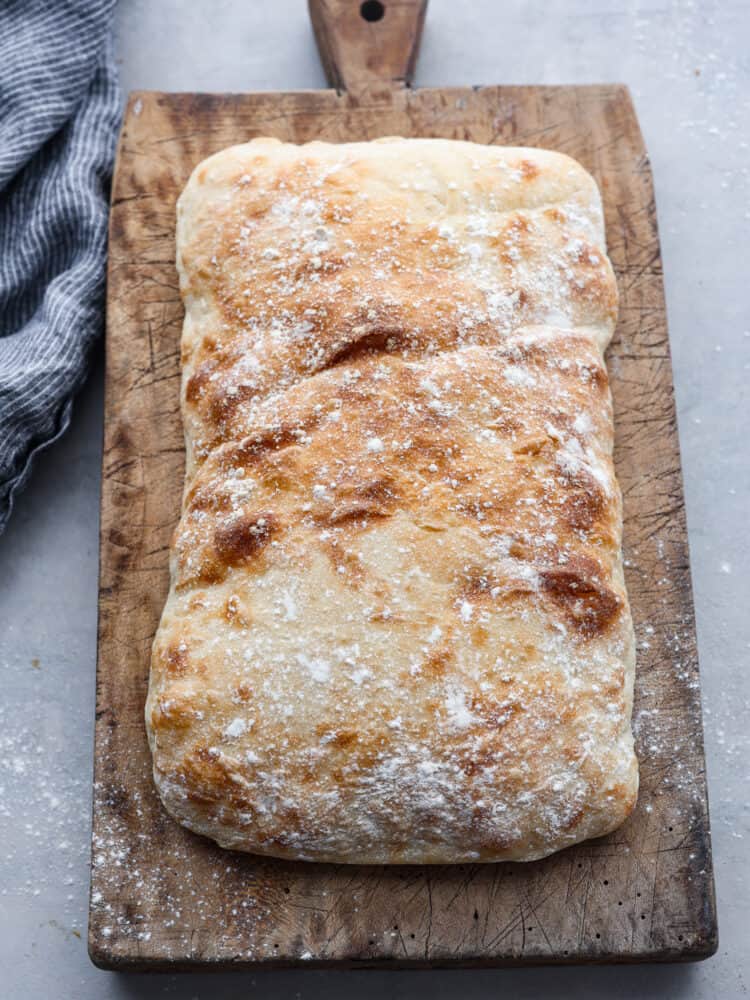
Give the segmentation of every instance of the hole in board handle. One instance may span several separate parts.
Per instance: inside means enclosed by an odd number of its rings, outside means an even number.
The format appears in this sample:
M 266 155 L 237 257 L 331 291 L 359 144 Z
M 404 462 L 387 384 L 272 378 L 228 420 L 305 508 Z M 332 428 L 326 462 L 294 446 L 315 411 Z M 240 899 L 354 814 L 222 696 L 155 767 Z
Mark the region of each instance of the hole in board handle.
M 381 0 L 364 0 L 360 7 L 360 15 L 366 21 L 372 23 L 380 21 L 384 17 L 385 11 L 385 7 Z

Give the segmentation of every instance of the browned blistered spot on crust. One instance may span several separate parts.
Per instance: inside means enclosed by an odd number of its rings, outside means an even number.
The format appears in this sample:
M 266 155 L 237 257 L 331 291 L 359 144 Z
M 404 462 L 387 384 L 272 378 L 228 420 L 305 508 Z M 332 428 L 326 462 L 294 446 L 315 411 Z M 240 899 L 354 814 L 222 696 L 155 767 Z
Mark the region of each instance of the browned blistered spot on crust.
M 353 327 L 349 335 L 334 343 L 324 360 L 316 370 L 320 371 L 341 365 L 354 363 L 363 357 L 394 351 L 408 343 L 409 335 L 403 327 L 393 326 L 376 327 L 371 324 Z
M 550 444 L 550 437 L 545 433 L 536 433 L 523 438 L 513 445 L 514 454 L 531 455 L 531 456 L 540 454 L 544 448 Z
M 189 654 L 187 644 L 183 641 L 178 639 L 169 645 L 164 653 L 163 660 L 166 676 L 176 677 L 183 676 L 189 671 Z
M 585 814 L 583 808 L 576 808 L 571 817 L 566 823 L 562 825 L 561 829 L 566 832 L 570 832 L 577 826 L 583 818 Z
M 623 603 L 619 595 L 600 582 L 600 568 L 594 560 L 582 555 L 573 555 L 565 565 L 540 570 L 539 576 L 542 588 L 564 612 L 569 622 L 583 637 L 587 638 L 603 633 L 617 616 Z
M 589 265 L 589 255 L 595 252 L 601 262 L 601 254 L 593 247 L 587 244 L 585 240 L 578 239 L 573 243 L 569 244 L 566 248 L 566 257 L 571 261 L 577 264 L 584 263 Z
M 517 718 L 524 710 L 522 703 L 516 700 L 504 700 L 475 693 L 471 698 L 469 703 L 472 713 L 479 717 L 495 732 L 507 726 Z
M 482 830 L 481 842 L 479 846 L 486 856 L 491 857 L 498 857 L 516 847 L 518 843 L 518 838 L 504 837 L 501 835 L 488 836 L 486 830 Z M 489 810 L 483 810 L 488 820 L 493 819 Z M 492 829 L 491 824 L 487 829 Z
M 459 596 L 473 602 L 478 600 L 487 599 L 491 600 L 491 591 L 497 584 L 495 578 L 488 575 L 476 572 L 470 572 L 465 579 L 461 583 L 458 589 Z
M 487 629 L 479 623 L 472 628 L 471 633 L 472 642 L 474 646 L 481 648 L 485 646 L 489 637 L 489 633 Z
M 312 278 L 317 278 L 322 281 L 329 279 L 341 271 L 346 265 L 342 256 L 330 252 L 322 251 L 318 254 L 319 262 L 314 262 L 310 256 L 306 255 L 297 261 L 290 270 L 290 279 L 296 282 L 303 282 L 308 281 Z
M 241 600 L 238 595 L 232 595 L 226 600 L 223 611 L 225 619 L 229 623 L 241 628 L 247 628 L 251 623 L 251 619 L 245 602 Z
M 207 817 L 212 818 L 216 815 L 213 807 L 215 802 L 220 798 L 220 794 L 214 794 L 211 790 L 211 794 L 202 794 L 194 790 L 187 789 L 186 794 L 187 798 L 191 803 L 205 808 Z M 176 773 L 179 780 L 185 781 L 184 769 Z
M 355 501 L 339 504 L 327 515 L 317 515 L 316 520 L 335 526 L 341 526 L 348 523 L 356 525 L 357 522 L 365 522 L 373 518 L 383 518 L 388 516 L 386 511 L 376 505 Z
M 276 494 L 295 491 L 295 487 L 300 485 L 301 477 L 295 474 L 296 470 L 293 461 L 290 461 L 290 454 L 294 446 L 283 453 L 283 458 L 279 456 L 271 456 L 266 463 L 266 468 L 261 470 L 260 479 L 263 487 L 270 492 Z
M 212 375 L 217 367 L 214 361 L 209 360 L 201 363 L 187 381 L 185 393 L 187 402 L 196 404 L 203 395 Z
M 198 482 L 189 491 L 186 498 L 186 511 L 193 512 L 210 510 L 216 512 L 226 511 L 231 507 L 230 499 L 226 494 L 222 494 L 217 491 L 213 483 L 202 483 Z
M 506 227 L 509 232 L 524 233 L 531 232 L 532 224 L 527 216 L 521 213 L 517 213 L 510 218 L 508 226 Z
M 510 556 L 515 559 L 522 560 L 531 560 L 533 557 L 533 550 L 530 545 L 518 539 L 513 539 L 508 550 Z
M 332 744 L 339 748 L 346 748 L 350 747 L 358 741 L 359 737 L 357 733 L 353 731 L 338 731 L 332 740 Z
M 545 209 L 543 213 L 550 221 L 557 223 L 565 223 L 567 220 L 567 216 L 561 209 L 556 206 L 553 206 Z
M 189 598 L 187 605 L 188 611 L 191 613 L 195 613 L 203 610 L 207 607 L 206 598 L 207 596 L 205 591 L 198 591 Z
M 267 458 L 268 454 L 299 444 L 300 436 L 314 427 L 319 419 L 313 414 L 307 414 L 295 423 L 281 421 L 269 427 L 264 427 L 245 437 L 239 442 L 228 447 L 222 458 L 222 464 L 226 469 L 234 465 L 248 467 L 256 464 L 259 459 Z
M 584 470 L 577 470 L 575 474 L 569 477 L 570 488 L 565 493 L 560 506 L 564 517 L 573 528 L 586 531 L 592 528 L 595 523 L 602 519 L 608 505 L 608 499 L 601 486 L 594 478 Z
M 612 673 L 611 681 L 602 686 L 603 693 L 611 699 L 622 697 L 625 683 L 625 674 L 623 666 L 617 666 Z
M 519 253 L 523 256 L 527 256 L 529 246 L 532 240 L 531 234 L 532 224 L 525 214 L 518 213 L 509 217 L 500 230 L 487 237 L 488 244 L 497 251 L 500 260 L 505 266 L 509 274 L 514 273 L 519 257 Z
M 250 812 L 253 805 L 245 791 L 233 780 L 228 766 L 223 759 L 208 747 L 199 745 L 190 753 L 183 758 L 181 766 L 177 768 L 177 778 L 183 782 L 189 799 L 195 803 L 209 805 L 217 802 L 226 803 L 235 808 Z
M 532 180 L 541 174 L 538 166 L 532 161 L 524 159 L 520 164 L 520 168 L 523 180 L 528 181 Z
M 233 383 L 231 393 L 218 383 L 215 391 L 211 393 L 209 412 L 211 419 L 217 426 L 221 426 L 232 418 L 243 402 L 252 398 L 256 391 L 252 386 Z
M 586 759 L 587 753 L 580 741 L 569 743 L 569 744 L 562 748 L 561 752 L 564 759 L 567 764 L 577 764 Z
M 422 662 L 422 671 L 427 677 L 436 678 L 440 678 L 444 676 L 452 663 L 454 658 L 451 644 L 446 641 L 432 648 Z
M 346 582 L 352 589 L 357 589 L 364 581 L 366 573 L 361 560 L 352 552 L 344 549 L 333 540 L 320 541 L 319 546 L 330 560 L 335 570 L 340 576 L 341 580 Z
M 466 776 L 470 778 L 476 775 L 486 772 L 490 768 L 497 764 L 501 754 L 501 748 L 497 740 L 491 738 L 484 741 L 469 753 L 464 751 L 458 754 L 461 769 Z
M 385 741 L 371 738 L 363 742 L 360 740 L 353 745 L 350 752 L 351 756 L 350 760 L 351 764 L 356 766 L 356 773 L 368 771 L 377 766 L 382 760 L 382 752 Z
M 182 729 L 188 729 L 200 716 L 200 712 L 191 705 L 190 699 L 178 694 L 160 695 L 151 713 L 151 723 L 154 730 L 162 730 L 175 728 Z
M 391 624 L 406 621 L 406 617 L 397 613 L 393 613 L 388 609 L 383 608 L 372 612 L 368 616 L 368 621 L 375 623 L 387 623 Z
M 232 518 L 217 527 L 214 532 L 214 543 L 218 556 L 226 566 L 234 566 L 248 561 L 265 547 L 278 527 L 277 521 L 273 514 L 266 512 L 246 513 Z
M 355 481 L 343 484 L 336 489 L 334 508 L 316 512 L 316 521 L 338 526 L 347 523 L 385 517 L 389 515 L 397 498 L 394 491 L 394 480 L 389 477 L 382 477 L 361 482 Z
M 358 733 L 352 730 L 338 729 L 333 730 L 323 724 L 316 727 L 316 733 L 320 740 L 327 745 L 341 749 L 345 749 L 351 747 L 358 742 L 359 738 Z
M 233 696 L 239 701 L 243 703 L 247 703 L 251 701 L 253 697 L 253 690 L 249 683 L 244 680 L 236 685 L 233 692 Z
M 570 295 L 573 300 L 580 302 L 594 302 L 599 304 L 603 311 L 613 317 L 616 310 L 617 302 L 617 296 L 613 292 L 609 281 L 606 276 L 602 274 L 600 270 L 592 270 L 590 265 L 577 264 L 577 278 L 570 283 Z
M 578 371 L 581 377 L 588 382 L 600 392 L 602 392 L 608 388 L 609 384 L 608 374 L 603 364 L 592 361 L 591 363 L 578 365 Z

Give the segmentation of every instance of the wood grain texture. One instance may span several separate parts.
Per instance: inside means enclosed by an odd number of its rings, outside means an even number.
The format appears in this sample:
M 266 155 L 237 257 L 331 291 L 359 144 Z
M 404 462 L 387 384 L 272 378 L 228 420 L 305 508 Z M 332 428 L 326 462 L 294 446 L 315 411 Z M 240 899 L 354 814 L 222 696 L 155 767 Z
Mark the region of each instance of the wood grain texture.
M 387 0 L 383 3 L 369 1 L 379 19 L 369 21 L 365 15 L 367 5 L 351 0 L 308 0 L 309 12 L 322 63 L 329 83 L 333 87 L 360 96 L 371 89 L 382 91 L 384 86 L 408 84 L 412 78 L 419 49 L 428 0 Z
M 693 611 L 682 488 L 656 218 L 649 164 L 626 88 L 604 86 L 419 90 L 397 89 L 360 100 L 334 91 L 233 96 L 135 94 L 130 99 L 118 155 L 112 205 L 107 324 L 107 391 L 102 503 L 100 607 L 90 954 L 98 965 L 121 969 L 235 968 L 286 964 L 390 967 L 698 959 L 714 953 L 717 942 Z M 151 643 L 168 587 L 168 545 L 179 511 L 184 456 L 178 394 L 181 311 L 174 261 L 175 199 L 195 164 L 218 149 L 266 133 L 289 141 L 369 139 L 380 135 L 439 136 L 489 143 L 535 145 L 570 153 L 595 175 L 603 192 L 609 248 L 621 294 L 620 323 L 608 356 L 616 414 L 616 468 L 624 496 L 626 576 L 639 643 L 634 722 L 641 767 L 641 792 L 635 814 L 615 833 L 532 864 L 376 868 L 314 865 L 234 855 L 183 830 L 164 813 L 153 786 L 143 718 Z

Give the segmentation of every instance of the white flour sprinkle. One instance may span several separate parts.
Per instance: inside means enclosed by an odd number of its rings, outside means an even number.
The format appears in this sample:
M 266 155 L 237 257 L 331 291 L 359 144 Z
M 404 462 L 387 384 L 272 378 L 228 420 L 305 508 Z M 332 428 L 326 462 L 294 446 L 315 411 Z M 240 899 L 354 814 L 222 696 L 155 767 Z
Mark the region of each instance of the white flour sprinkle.
M 314 680 L 321 683 L 325 682 L 329 679 L 331 670 L 329 663 L 322 659 L 317 657 L 311 657 L 304 653 L 299 653 L 295 655 L 297 663 L 307 669 Z
M 224 730 L 224 736 L 231 738 L 236 738 L 241 736 L 251 728 L 252 724 L 245 719 L 240 717 L 237 717 L 228 724 Z
M 466 694 L 464 690 L 458 686 L 454 686 L 449 689 L 446 695 L 445 704 L 448 721 L 453 728 L 461 730 L 469 727 L 477 721 L 474 715 L 466 704 Z

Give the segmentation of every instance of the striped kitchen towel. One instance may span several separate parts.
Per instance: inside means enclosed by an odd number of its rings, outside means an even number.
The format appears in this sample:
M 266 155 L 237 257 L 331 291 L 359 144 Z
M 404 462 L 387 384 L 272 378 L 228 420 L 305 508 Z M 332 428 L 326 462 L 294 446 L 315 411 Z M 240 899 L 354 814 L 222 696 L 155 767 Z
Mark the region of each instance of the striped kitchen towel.
M 15 495 L 26 481 L 34 454 L 62 433 L 70 421 L 73 396 L 85 378 L 92 345 L 102 328 L 109 184 L 120 112 L 120 105 L 111 40 L 112 0 L 0 0 L 0 533 L 7 521 Z

